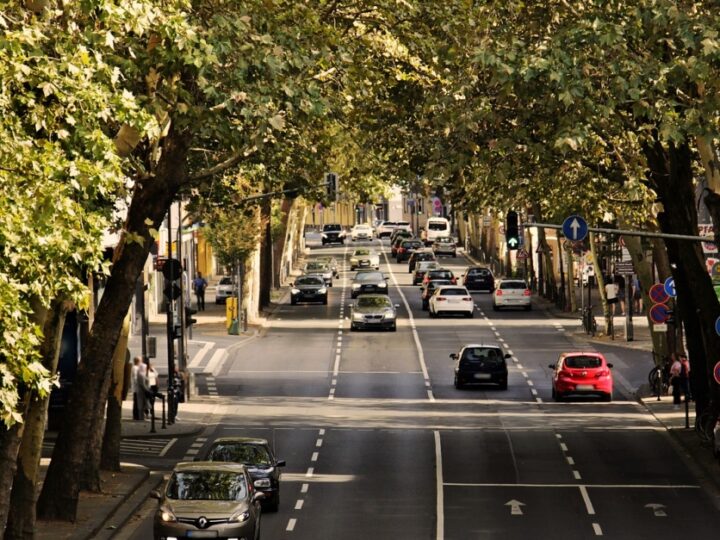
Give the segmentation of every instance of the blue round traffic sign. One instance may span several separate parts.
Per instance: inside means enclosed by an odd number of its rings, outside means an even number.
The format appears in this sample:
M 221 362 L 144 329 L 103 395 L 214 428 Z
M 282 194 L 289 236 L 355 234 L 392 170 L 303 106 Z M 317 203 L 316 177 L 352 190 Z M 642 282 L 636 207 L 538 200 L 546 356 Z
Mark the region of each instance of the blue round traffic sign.
M 676 291 L 675 282 L 673 277 L 670 277 L 665 280 L 664 285 L 664 289 L 668 296 L 672 297 L 676 297 Z
M 649 312 L 649 316 L 654 323 L 659 324 L 665 323 L 669 317 L 669 307 L 664 304 L 656 304 L 651 307 Z
M 585 219 L 578 215 L 571 215 L 565 219 L 562 225 L 562 232 L 565 237 L 572 241 L 580 241 L 584 240 L 588 232 L 588 225 Z
M 715 330 L 718 335 L 720 335 L 720 316 L 716 319 L 715 324 Z

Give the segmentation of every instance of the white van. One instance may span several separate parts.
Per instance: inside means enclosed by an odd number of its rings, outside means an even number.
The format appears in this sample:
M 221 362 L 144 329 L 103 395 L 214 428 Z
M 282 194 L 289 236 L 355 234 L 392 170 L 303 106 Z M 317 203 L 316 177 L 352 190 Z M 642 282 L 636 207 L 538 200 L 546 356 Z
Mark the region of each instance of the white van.
M 425 230 L 423 233 L 423 239 L 426 245 L 430 245 L 439 237 L 446 237 L 451 236 L 450 225 L 449 221 L 443 217 L 429 217 L 427 220 Z

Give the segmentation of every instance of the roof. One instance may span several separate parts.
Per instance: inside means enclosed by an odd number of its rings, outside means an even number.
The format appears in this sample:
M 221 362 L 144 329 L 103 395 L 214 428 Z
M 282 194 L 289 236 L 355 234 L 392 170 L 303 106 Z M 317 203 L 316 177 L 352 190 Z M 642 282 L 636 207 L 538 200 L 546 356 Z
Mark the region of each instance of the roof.
M 174 472 L 200 472 L 204 471 L 215 472 L 239 473 L 245 471 L 245 466 L 234 462 L 204 461 L 200 462 L 182 462 L 175 465 Z
M 499 344 L 495 343 L 475 343 L 471 344 L 467 344 L 462 347 L 462 349 L 471 348 L 481 347 L 502 349 L 502 348 Z
M 570 352 L 564 352 L 560 353 L 560 357 L 577 356 L 589 356 L 601 358 L 604 358 L 604 355 L 602 353 L 595 351 L 572 351 Z
M 250 437 L 239 437 L 230 436 L 226 437 L 220 437 L 214 440 L 212 445 L 219 443 L 227 444 L 228 443 L 242 443 L 247 444 L 268 445 L 268 441 L 266 439 Z

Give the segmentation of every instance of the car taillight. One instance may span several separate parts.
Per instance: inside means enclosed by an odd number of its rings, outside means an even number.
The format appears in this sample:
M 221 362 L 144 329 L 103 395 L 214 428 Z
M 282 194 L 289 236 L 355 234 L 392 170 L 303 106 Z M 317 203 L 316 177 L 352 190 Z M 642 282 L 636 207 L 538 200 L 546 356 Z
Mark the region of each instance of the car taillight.
M 464 297 L 463 300 L 466 301 L 472 301 L 472 298 L 470 297 Z
M 496 296 L 502 296 L 502 290 L 498 289 L 497 289 L 495 293 Z
M 528 289 L 526 289 L 523 294 L 525 296 L 531 296 L 531 291 Z
M 399 247 L 398 249 L 398 253 L 399 252 L 401 253 L 405 251 L 405 248 Z
M 436 301 L 444 301 L 448 300 L 444 297 L 440 296 L 436 298 Z
M 595 376 L 598 378 L 607 377 L 610 375 L 610 371 L 608 370 L 601 370 L 597 372 Z

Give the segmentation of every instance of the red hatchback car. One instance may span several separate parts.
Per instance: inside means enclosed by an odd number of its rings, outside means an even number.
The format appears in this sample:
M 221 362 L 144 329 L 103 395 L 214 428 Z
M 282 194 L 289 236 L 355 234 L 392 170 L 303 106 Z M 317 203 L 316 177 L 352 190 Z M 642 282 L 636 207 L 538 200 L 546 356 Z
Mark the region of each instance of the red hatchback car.
M 592 395 L 599 396 L 606 401 L 612 401 L 613 389 L 613 378 L 610 369 L 614 366 L 607 362 L 605 358 L 601 353 L 591 352 L 569 352 L 561 354 L 556 364 L 550 364 L 549 368 L 553 369 L 552 382 L 552 396 L 554 400 L 561 401 L 566 397 Z

